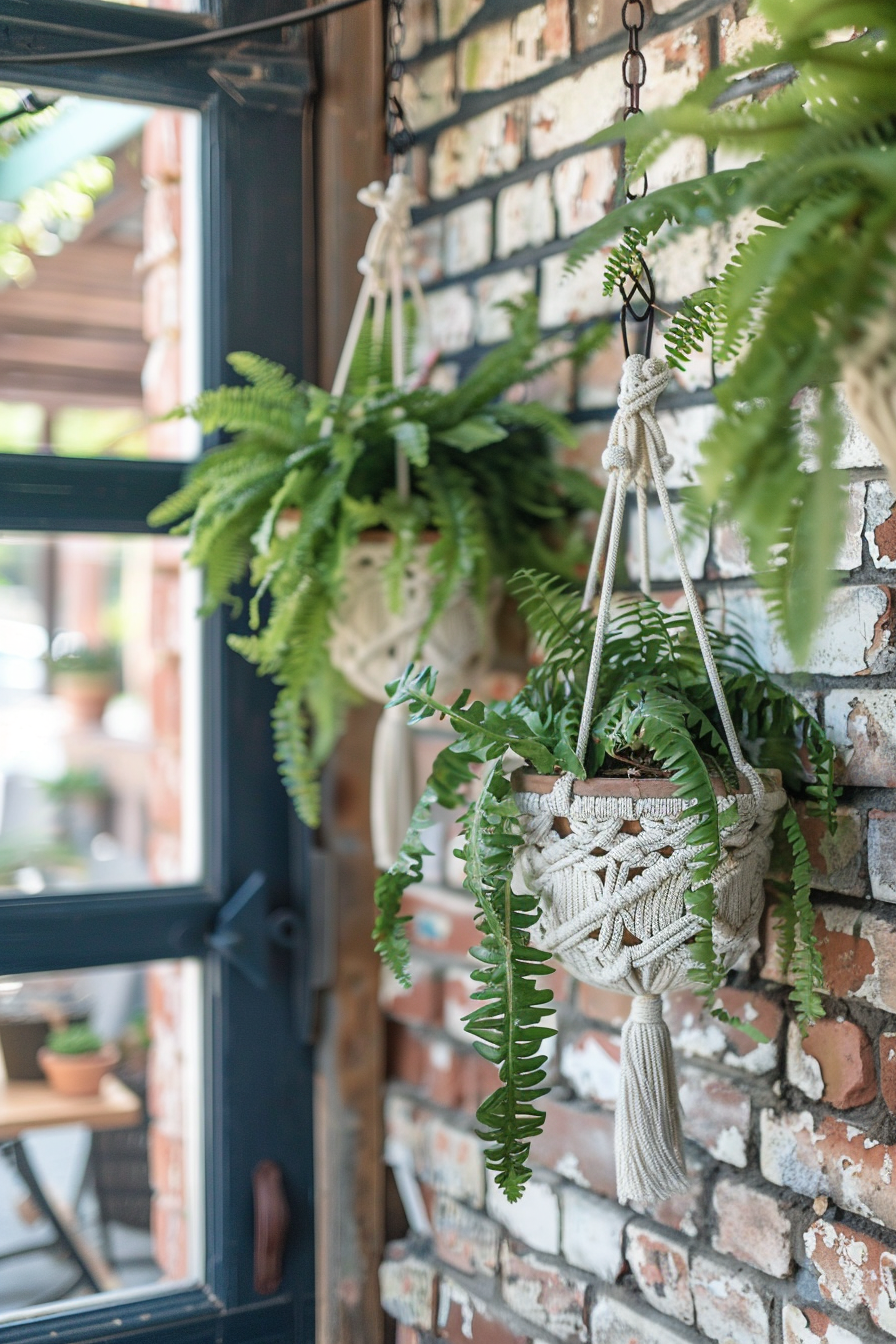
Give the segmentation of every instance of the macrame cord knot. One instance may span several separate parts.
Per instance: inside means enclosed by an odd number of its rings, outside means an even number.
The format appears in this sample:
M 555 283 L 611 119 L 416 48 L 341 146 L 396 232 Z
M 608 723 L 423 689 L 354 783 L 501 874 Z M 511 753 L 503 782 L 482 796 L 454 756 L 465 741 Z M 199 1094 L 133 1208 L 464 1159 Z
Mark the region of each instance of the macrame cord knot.
M 376 219 L 357 267 L 361 274 L 370 278 L 374 293 L 387 293 L 392 285 L 394 267 L 404 264 L 408 250 L 408 234 L 411 224 L 411 207 L 419 202 L 419 197 L 410 179 L 402 173 L 393 173 L 386 187 L 382 182 L 371 183 L 356 194 L 359 202 L 375 209 Z

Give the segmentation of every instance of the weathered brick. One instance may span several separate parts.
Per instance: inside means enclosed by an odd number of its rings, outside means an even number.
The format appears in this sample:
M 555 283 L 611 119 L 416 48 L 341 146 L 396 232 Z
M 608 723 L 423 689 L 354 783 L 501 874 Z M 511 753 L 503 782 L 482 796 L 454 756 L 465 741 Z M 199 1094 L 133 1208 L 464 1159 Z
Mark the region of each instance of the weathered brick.
M 747 1166 L 747 1148 L 750 1120 L 750 1101 L 749 1094 L 727 1079 L 690 1067 L 679 1069 L 679 1089 L 685 1135 L 698 1143 L 716 1158 L 740 1168 Z
M 393 1243 L 386 1248 L 386 1256 L 379 1269 L 380 1298 L 385 1311 L 404 1325 L 430 1331 L 433 1327 L 436 1292 L 436 1275 L 433 1265 L 408 1252 L 403 1243 Z
M 488 1173 L 486 1202 L 489 1216 L 508 1230 L 511 1235 L 536 1250 L 555 1255 L 560 1252 L 560 1209 L 558 1193 L 554 1186 L 533 1176 L 527 1183 L 520 1199 L 511 1203 L 496 1184 L 493 1175 Z
M 563 0 L 547 0 L 544 4 L 525 9 L 514 16 L 480 28 L 460 43 L 458 58 L 458 77 L 461 90 L 495 90 L 529 78 L 568 56 L 570 51 L 569 11 Z
M 876 899 L 896 904 L 896 813 L 875 809 L 868 814 L 868 870 L 872 896 Z
M 890 690 L 871 690 L 856 692 L 846 689 L 829 691 L 825 699 L 825 724 L 828 735 L 837 747 L 842 761 L 842 781 L 847 784 L 870 787 L 896 787 L 896 700 Z
M 505 1242 L 501 1251 L 502 1296 L 509 1307 L 519 1315 L 537 1326 L 546 1328 L 560 1340 L 585 1341 L 587 1337 L 585 1314 L 588 1280 L 574 1271 L 542 1259 L 537 1255 Z
M 896 496 L 887 480 L 868 481 L 866 499 L 865 534 L 872 560 L 878 569 L 896 569 Z
M 405 33 L 402 48 L 402 56 L 407 61 L 414 59 L 425 46 L 435 41 L 438 35 L 436 8 L 434 0 L 405 0 L 403 11 Z
M 602 1297 L 597 1300 L 591 1312 L 591 1344 L 690 1344 L 698 1344 L 698 1336 L 692 1331 L 683 1332 L 681 1326 L 668 1324 L 645 1306 L 613 1297 Z
M 614 57 L 589 66 L 579 74 L 555 81 L 535 95 L 531 103 L 529 125 L 529 149 L 534 159 L 543 158 L 584 142 L 597 131 L 611 124 L 623 102 L 623 90 L 619 76 L 618 58 Z
M 600 1021 L 614 1027 L 621 1027 L 627 1019 L 631 1008 L 632 1000 L 631 996 L 583 983 L 577 985 L 577 1008 L 584 1016 Z
M 492 203 L 487 199 L 479 199 L 451 211 L 444 218 L 445 273 L 449 276 L 454 276 L 485 266 L 490 259 L 492 243 Z
M 478 1208 L 483 1206 L 485 1194 L 485 1169 L 482 1142 L 472 1133 L 434 1115 L 425 1122 L 424 1137 L 423 1178 L 436 1190 L 467 1202 Z
M 462 285 L 454 285 L 428 292 L 427 304 L 430 335 L 434 348 L 444 353 L 452 353 L 466 349 L 473 342 L 475 309 L 472 298 Z
M 443 1277 L 440 1286 L 437 1321 L 439 1339 L 449 1341 L 449 1344 L 534 1344 L 528 1333 L 523 1334 L 500 1318 L 500 1308 L 485 1304 L 452 1280 Z
M 479 180 L 493 178 L 515 170 L 521 161 L 524 142 L 527 105 L 524 101 L 516 101 L 493 109 L 464 123 L 448 128 L 438 136 L 430 162 L 430 193 L 434 200 L 445 199 L 473 186 Z
M 705 1159 L 686 1153 L 686 1169 L 688 1181 L 686 1188 L 653 1205 L 632 1205 L 639 1212 L 650 1216 L 655 1222 L 691 1237 L 696 1237 L 704 1225 L 705 1187 Z
M 811 1100 L 817 1101 L 821 1099 L 825 1086 L 820 1065 L 815 1056 L 806 1052 L 803 1048 L 802 1033 L 797 1023 L 792 1021 L 788 1027 L 786 1057 L 786 1075 L 789 1082 Z
M 484 0 L 438 0 L 439 35 L 444 39 L 457 35 L 478 12 L 482 7 Z
M 896 1295 L 893 1276 L 896 1265 L 896 1252 L 879 1239 L 857 1231 L 840 1223 L 818 1220 L 809 1227 L 804 1238 L 807 1255 L 817 1273 L 821 1294 L 849 1312 L 866 1305 L 875 1323 L 889 1334 L 896 1335 Z
M 745 1033 L 715 1018 L 704 1008 L 703 1001 L 687 988 L 666 996 L 664 1015 L 671 1034 L 674 1048 L 689 1057 L 710 1058 L 752 1074 L 766 1073 L 777 1065 L 777 1042 L 783 1022 L 783 1011 L 779 1005 L 760 992 L 723 987 L 717 994 L 717 999 L 728 1014 L 756 1028 L 768 1037 L 767 1043 L 758 1043 Z
M 678 562 L 660 505 L 649 502 L 647 512 L 648 550 L 651 579 L 662 582 L 677 581 L 681 578 Z M 686 513 L 683 503 L 674 501 L 671 507 L 679 532 L 681 545 L 688 571 L 692 578 L 699 579 L 703 577 L 709 546 L 709 534 L 699 529 L 686 529 Z M 640 580 L 640 556 L 639 529 L 633 516 L 629 523 L 626 548 L 626 564 L 628 573 L 633 582 Z
M 645 1222 L 634 1222 L 628 1227 L 626 1235 L 626 1254 L 632 1272 L 640 1290 L 649 1303 L 661 1312 L 687 1324 L 694 1323 L 694 1304 L 690 1286 L 689 1263 L 689 1248 L 687 1244 Z
M 747 1183 L 727 1178 L 718 1183 L 712 1195 L 717 1227 L 712 1239 L 714 1250 L 732 1256 L 774 1277 L 784 1278 L 790 1274 L 792 1266 L 791 1238 L 792 1228 L 790 1219 L 777 1198 Z
M 788 1303 L 784 1305 L 782 1316 L 783 1332 L 783 1344 L 864 1344 L 860 1338 L 842 1326 L 833 1322 L 823 1313 L 812 1307 Z
M 508 391 L 507 400 L 518 403 L 536 401 L 560 411 L 570 411 L 573 401 L 575 372 L 570 361 L 559 357 L 570 348 L 570 342 L 562 337 L 556 337 L 543 343 L 537 348 L 534 357 L 537 362 L 547 358 L 559 360 L 551 367 L 538 374 L 527 383 L 517 385 Z
M 615 1167 L 613 1141 L 613 1118 L 610 1114 L 592 1110 L 548 1096 L 543 1101 L 546 1117 L 543 1133 L 534 1139 L 531 1146 L 531 1155 L 534 1162 L 554 1171 L 581 1186 L 611 1197 L 615 1197 Z
M 896 623 L 893 595 L 896 590 L 877 585 L 853 585 L 833 590 L 822 628 L 798 668 L 781 634 L 773 624 L 761 592 L 757 589 L 732 589 L 727 592 L 727 610 L 747 632 L 755 654 L 761 664 L 773 672 L 791 674 L 798 670 L 816 675 L 851 676 L 885 673 L 896 667 L 896 649 L 893 639 Z M 833 696 L 853 697 L 852 691 L 831 692 L 829 702 Z
M 448 1196 L 438 1195 L 435 1202 L 433 1217 L 434 1247 L 440 1259 L 468 1275 L 496 1273 L 500 1240 L 500 1229 L 494 1222 Z
M 628 1212 L 613 1202 L 593 1195 L 574 1186 L 564 1184 L 561 1189 L 562 1255 L 569 1263 L 607 1282 L 614 1282 L 622 1275 L 625 1265 L 623 1246 L 625 1227 L 631 1216 Z
M 817 1061 L 823 1084 L 821 1099 L 837 1109 L 842 1110 L 864 1105 L 873 1100 L 877 1093 L 877 1086 L 871 1044 L 864 1030 L 857 1024 L 842 1019 L 824 1018 L 810 1026 L 801 1043 L 802 1051 Z
M 426 129 L 451 115 L 458 107 L 455 89 L 455 54 L 452 49 L 429 60 L 415 65 L 405 72 L 401 87 L 401 96 L 410 124 L 418 131 Z
M 878 1142 L 859 1128 L 833 1116 L 827 1116 L 816 1123 L 808 1112 L 777 1113 L 764 1109 L 760 1116 L 761 1147 L 760 1163 L 763 1176 L 771 1182 L 812 1198 L 823 1196 L 831 1197 L 841 1208 L 896 1228 L 896 1188 L 892 1183 L 896 1147 Z
M 443 979 L 443 1019 L 445 1030 L 458 1041 L 466 1042 L 470 1039 L 466 1032 L 464 1020 L 465 1016 L 477 1006 L 471 997 L 477 986 L 472 977 L 472 970 L 464 966 L 446 968 Z
M 554 169 L 552 177 L 553 194 L 557 209 L 558 233 L 561 238 L 571 237 L 604 216 L 612 201 L 618 174 L 613 152 L 607 148 L 598 148 L 566 159 Z
M 597 254 L 586 261 L 571 274 L 565 271 L 566 253 L 560 253 L 546 258 L 541 264 L 541 274 L 539 320 L 542 327 L 550 329 L 600 316 L 609 316 L 616 308 L 616 299 L 603 296 L 601 280 L 605 258 L 603 253 Z
M 426 1023 L 435 1025 L 441 1021 L 442 1007 L 442 990 L 441 979 L 432 964 L 420 958 L 411 957 L 408 968 L 412 983 L 409 990 L 403 986 L 386 966 L 381 970 L 379 1000 L 383 1011 L 399 1021 L 421 1024 Z
M 416 1170 L 422 1169 L 424 1158 L 424 1141 L 423 1126 L 420 1122 L 420 1112 L 416 1102 L 405 1096 L 390 1090 L 387 1094 L 384 1107 L 385 1141 L 388 1161 L 392 1164 L 401 1164 Z
M 733 5 L 720 18 L 720 42 L 722 58 L 726 63 L 736 61 L 743 57 L 754 45 L 772 40 L 772 35 L 766 22 L 762 15 L 754 12 L 744 14 Z M 664 6 L 673 7 L 682 0 L 661 0 Z
M 493 344 L 507 339 L 510 334 L 510 319 L 503 305 L 509 301 L 515 301 L 528 294 L 535 288 L 535 273 L 533 268 L 528 267 L 486 276 L 476 282 L 475 290 L 477 303 L 476 337 L 480 344 Z
M 717 417 L 718 411 L 714 404 L 705 404 L 685 407 L 680 409 L 660 411 L 658 418 L 672 462 L 666 474 L 667 483 L 671 488 L 695 484 L 697 468 L 702 459 L 701 445 Z
M 620 1063 L 620 1041 L 618 1036 L 594 1029 L 588 1029 L 565 1041 L 560 1052 L 560 1070 L 563 1077 L 581 1099 L 595 1101 L 603 1105 L 614 1106 L 618 1096 Z
M 882 1096 L 889 1110 L 896 1115 L 896 1033 L 890 1032 L 882 1032 L 879 1041 L 880 1083 Z
M 504 258 L 526 247 L 539 247 L 554 238 L 555 222 L 550 177 L 544 172 L 529 180 L 512 184 L 498 194 L 496 210 L 496 256 Z
M 473 900 L 465 893 L 457 893 L 441 888 L 417 887 L 407 892 L 404 903 L 404 912 L 412 917 L 409 932 L 410 942 L 429 951 L 450 955 L 463 956 L 480 940 L 475 925 Z
M 719 1262 L 704 1256 L 694 1255 L 691 1267 L 691 1282 L 698 1326 L 709 1338 L 728 1344 L 769 1344 L 771 1295 L 751 1283 L 736 1266 Z
M 864 896 L 867 891 L 865 867 L 865 825 L 863 817 L 856 809 L 844 806 L 836 808 L 836 830 L 831 834 L 823 817 L 809 815 L 805 802 L 799 802 L 796 808 L 802 832 L 807 842 L 812 870 L 812 888 L 845 895 Z
M 420 1344 L 421 1340 L 421 1336 L 417 1330 L 411 1327 L 400 1323 L 396 1325 L 395 1344 Z

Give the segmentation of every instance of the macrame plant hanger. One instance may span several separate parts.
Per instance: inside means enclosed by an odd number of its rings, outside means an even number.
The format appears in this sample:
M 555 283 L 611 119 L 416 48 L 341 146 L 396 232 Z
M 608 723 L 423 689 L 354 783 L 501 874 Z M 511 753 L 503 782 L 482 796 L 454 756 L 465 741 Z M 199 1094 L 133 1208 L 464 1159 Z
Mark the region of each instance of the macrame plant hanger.
M 685 902 L 693 854 L 687 840 L 699 818 L 682 815 L 688 804 L 659 790 L 620 789 L 580 786 L 569 772 L 542 793 L 531 790 L 524 775 L 515 793 L 525 839 L 521 857 L 525 880 L 540 898 L 540 915 L 533 939 L 579 979 L 634 995 L 633 1007 L 622 1032 L 620 1081 L 615 1138 L 618 1199 L 651 1205 L 686 1186 L 679 1100 L 670 1035 L 662 1016 L 662 992 L 687 984 L 693 963 L 688 946 L 704 924 Z M 583 765 L 589 739 L 629 488 L 633 484 L 637 500 L 641 591 L 649 597 L 648 488 L 656 492 L 731 757 L 742 781 L 737 793 L 718 798 L 719 813 L 733 810 L 736 820 L 722 828 L 723 858 L 713 874 L 716 913 L 712 930 L 715 955 L 729 968 L 755 935 L 763 900 L 762 880 L 767 866 L 774 815 L 786 798 L 772 780 L 770 788 L 743 757 L 681 545 L 664 474 L 671 464 L 654 407 L 672 374 L 664 359 L 650 358 L 655 292 L 647 262 L 639 255 L 630 274 L 622 279 L 621 329 L 625 354 L 618 404 L 603 462 L 608 482 L 581 608 L 590 609 L 602 580 L 576 753 Z M 625 0 L 621 15 L 630 40 L 623 64 L 623 79 L 630 98 L 625 117 L 638 114 L 646 70 L 638 39 L 646 18 L 642 0 Z M 630 321 L 643 333 L 643 353 L 630 350 Z
M 410 246 L 411 208 L 419 199 L 405 168 L 414 140 L 401 103 L 405 0 L 391 0 L 387 17 L 386 124 L 391 171 L 387 185 L 375 181 L 357 194 L 360 201 L 377 212 L 359 267 L 363 279 L 332 386 L 332 395 L 338 399 L 345 392 L 365 325 L 369 319 L 373 369 L 378 366 L 390 315 L 392 384 L 401 390 L 420 377 L 428 361 L 430 343 L 426 305 Z M 420 648 L 420 633 L 427 624 L 435 578 L 426 561 L 427 546 L 422 541 L 403 574 L 403 609 L 395 613 L 386 600 L 383 572 L 391 550 L 385 543 L 361 536 L 347 562 L 344 599 L 334 616 L 330 653 L 333 663 L 354 687 L 370 699 L 386 704 L 385 684 L 400 675 L 407 663 L 420 656 L 439 669 L 443 679 L 461 686 L 484 655 L 481 623 L 470 599 L 461 594 L 449 604 Z M 375 731 L 371 772 L 371 835 L 375 864 L 384 870 L 394 862 L 409 825 L 415 801 L 414 740 L 405 706 L 383 708 Z M 411 474 L 406 454 L 396 445 L 395 483 L 398 496 L 407 500 L 411 492 Z M 408 332 L 405 305 L 407 295 L 416 315 L 412 367 L 408 367 Z

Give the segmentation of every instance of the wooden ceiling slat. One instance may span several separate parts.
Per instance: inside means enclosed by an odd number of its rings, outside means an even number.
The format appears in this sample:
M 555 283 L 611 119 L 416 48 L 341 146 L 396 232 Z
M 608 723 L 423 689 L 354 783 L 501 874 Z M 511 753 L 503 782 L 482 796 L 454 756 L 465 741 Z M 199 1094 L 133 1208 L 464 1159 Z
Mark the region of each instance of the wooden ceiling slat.
M 142 303 L 139 293 L 133 297 L 99 293 L 93 290 L 77 290 L 35 285 L 24 290 L 12 289 L 0 293 L 0 330 L 27 330 L 29 324 L 45 323 L 75 325 L 140 332 L 142 321 Z

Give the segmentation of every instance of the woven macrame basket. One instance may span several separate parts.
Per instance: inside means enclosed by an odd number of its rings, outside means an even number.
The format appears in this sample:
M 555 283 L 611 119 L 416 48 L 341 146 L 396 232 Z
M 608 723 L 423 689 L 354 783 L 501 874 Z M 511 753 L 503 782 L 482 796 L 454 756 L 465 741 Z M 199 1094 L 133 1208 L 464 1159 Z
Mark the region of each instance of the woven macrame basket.
M 681 1118 L 670 1035 L 662 1017 L 662 993 L 687 984 L 695 962 L 690 948 L 704 922 L 687 907 L 697 849 L 688 842 L 701 817 L 684 815 L 694 801 L 677 797 L 671 779 L 577 778 L 571 773 L 547 777 L 517 771 L 511 779 L 524 840 L 518 852 L 518 874 L 538 900 L 539 914 L 531 939 L 580 981 L 634 995 L 633 1007 L 622 1034 L 615 1142 L 618 1199 L 650 1206 L 686 1186 Z M 642 592 L 649 596 L 647 491 L 656 489 L 707 674 L 740 785 L 732 794 L 720 780 L 716 787 L 718 812 L 727 816 L 721 830 L 722 857 L 713 872 L 714 906 L 711 934 L 717 958 L 730 969 L 756 938 L 776 814 L 786 801 L 778 772 L 757 772 L 743 757 L 679 538 L 663 474 L 670 463 L 655 412 L 656 400 L 671 378 L 667 363 L 635 354 L 625 360 L 617 412 L 603 459 L 608 484 L 583 602 L 585 610 L 592 604 L 605 565 L 576 751 L 580 763 L 586 759 L 629 486 L 634 484 L 638 505 Z
M 389 698 L 384 686 L 401 675 L 409 662 L 420 661 L 438 668 L 440 684 L 459 691 L 488 668 L 492 651 L 491 623 L 466 591 L 461 590 L 454 595 L 420 647 L 420 634 L 428 620 L 437 579 L 428 562 L 432 544 L 419 543 L 403 574 L 400 611 L 391 610 L 383 574 L 392 552 L 391 537 L 384 534 L 383 539 L 361 538 L 348 556 L 345 573 L 345 595 L 334 617 L 330 653 L 333 664 L 361 694 L 383 705 Z

